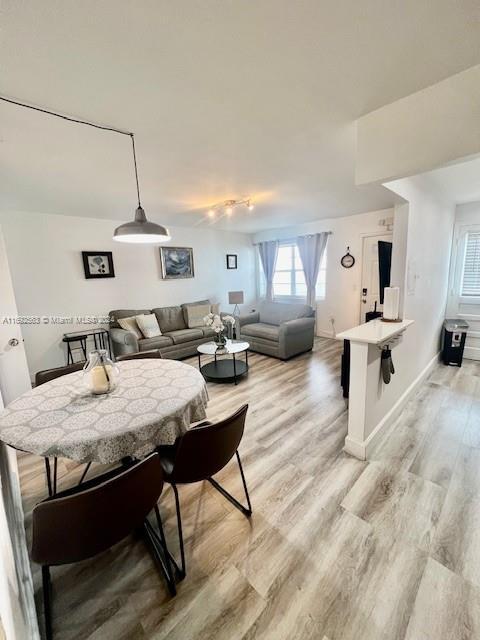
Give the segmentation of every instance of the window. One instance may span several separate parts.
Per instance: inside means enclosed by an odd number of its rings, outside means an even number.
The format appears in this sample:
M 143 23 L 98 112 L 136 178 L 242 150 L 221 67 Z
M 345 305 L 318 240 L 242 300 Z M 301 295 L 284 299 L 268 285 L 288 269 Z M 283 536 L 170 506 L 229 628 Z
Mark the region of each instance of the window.
M 276 266 L 273 283 L 273 291 L 275 299 L 292 298 L 306 299 L 307 290 L 303 268 L 298 248 L 294 242 L 280 244 L 278 252 Z M 317 281 L 316 293 L 317 299 L 321 299 L 325 298 L 326 273 L 326 252 L 325 250 L 322 260 Z M 260 297 L 265 296 L 266 286 L 263 270 L 259 259 L 260 289 Z
M 318 276 L 316 286 L 316 296 L 317 300 L 325 299 L 326 295 L 326 280 L 327 258 L 327 249 L 325 249 L 321 262 Z
M 480 232 L 469 231 L 466 236 L 465 249 L 462 278 L 461 291 L 461 296 L 466 298 L 471 297 L 480 297 Z
M 306 297 L 306 287 L 302 264 L 298 250 L 296 245 L 291 244 L 289 245 L 282 245 L 279 247 L 274 278 L 273 283 L 274 297 L 292 296 L 297 297 Z

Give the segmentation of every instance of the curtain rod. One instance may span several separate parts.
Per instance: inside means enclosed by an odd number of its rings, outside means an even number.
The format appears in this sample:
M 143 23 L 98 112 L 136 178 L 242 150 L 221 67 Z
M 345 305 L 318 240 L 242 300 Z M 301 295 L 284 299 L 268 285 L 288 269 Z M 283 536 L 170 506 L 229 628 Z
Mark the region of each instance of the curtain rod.
M 272 239 L 273 241 L 277 240 L 279 242 L 293 242 L 297 240 L 297 238 L 302 237 L 310 237 L 318 234 L 314 233 L 310 233 L 308 234 L 300 234 L 294 237 L 284 238 L 279 239 L 277 238 Z M 333 235 L 333 231 L 327 231 L 325 232 L 317 232 L 320 233 L 324 233 L 328 235 Z M 265 241 L 258 241 L 253 243 L 254 247 L 255 246 L 259 244 Z

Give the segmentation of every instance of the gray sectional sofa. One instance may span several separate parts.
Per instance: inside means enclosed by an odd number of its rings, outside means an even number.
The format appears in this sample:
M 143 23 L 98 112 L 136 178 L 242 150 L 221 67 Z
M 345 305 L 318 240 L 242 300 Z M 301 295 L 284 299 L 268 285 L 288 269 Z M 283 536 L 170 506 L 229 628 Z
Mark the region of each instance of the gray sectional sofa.
M 111 311 L 110 335 L 115 356 L 128 354 L 155 349 L 159 349 L 164 358 L 178 359 L 188 357 L 196 354 L 198 345 L 212 340 L 215 332 L 207 327 L 188 329 L 185 308 L 189 305 L 211 304 L 208 299 L 176 306 L 148 309 L 120 309 Z M 157 337 L 137 339 L 134 333 L 121 328 L 118 323 L 118 319 L 144 314 L 152 314 L 156 315 L 162 335 Z
M 290 304 L 270 302 L 263 302 L 259 306 L 257 311 L 236 318 L 236 333 L 237 339 L 244 340 L 250 343 L 250 350 L 285 360 L 294 356 L 312 349 L 314 340 L 315 312 L 309 305 L 301 304 Z

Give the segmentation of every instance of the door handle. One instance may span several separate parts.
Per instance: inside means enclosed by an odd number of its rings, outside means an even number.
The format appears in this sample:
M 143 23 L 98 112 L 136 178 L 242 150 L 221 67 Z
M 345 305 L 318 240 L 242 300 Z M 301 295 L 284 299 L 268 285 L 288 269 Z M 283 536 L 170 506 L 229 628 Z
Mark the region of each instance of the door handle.
M 12 338 L 8 341 L 8 345 L 12 347 L 18 346 L 19 344 L 19 340 L 16 338 Z

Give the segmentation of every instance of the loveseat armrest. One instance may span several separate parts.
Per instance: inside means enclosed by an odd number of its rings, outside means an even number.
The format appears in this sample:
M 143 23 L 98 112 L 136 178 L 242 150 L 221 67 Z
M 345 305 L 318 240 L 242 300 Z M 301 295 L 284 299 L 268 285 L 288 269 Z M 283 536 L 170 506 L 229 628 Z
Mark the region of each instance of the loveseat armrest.
M 112 341 L 114 353 L 116 355 L 124 355 L 139 352 L 138 340 L 135 334 L 124 329 L 115 327 L 110 329 L 110 336 Z
M 237 340 L 241 332 L 241 327 L 244 325 L 258 323 L 260 320 L 260 316 L 259 312 L 253 312 L 244 315 L 236 316 L 235 320 L 235 324 Z
M 259 316 L 259 312 L 251 312 L 251 313 L 243 315 L 237 316 L 236 319 L 237 322 L 240 327 L 244 325 L 249 324 L 257 323 L 260 321 Z
M 315 323 L 315 317 L 303 317 L 301 318 L 295 319 L 284 322 L 280 325 L 280 335 L 289 335 L 306 332 L 307 333 L 312 332 L 313 334 Z

